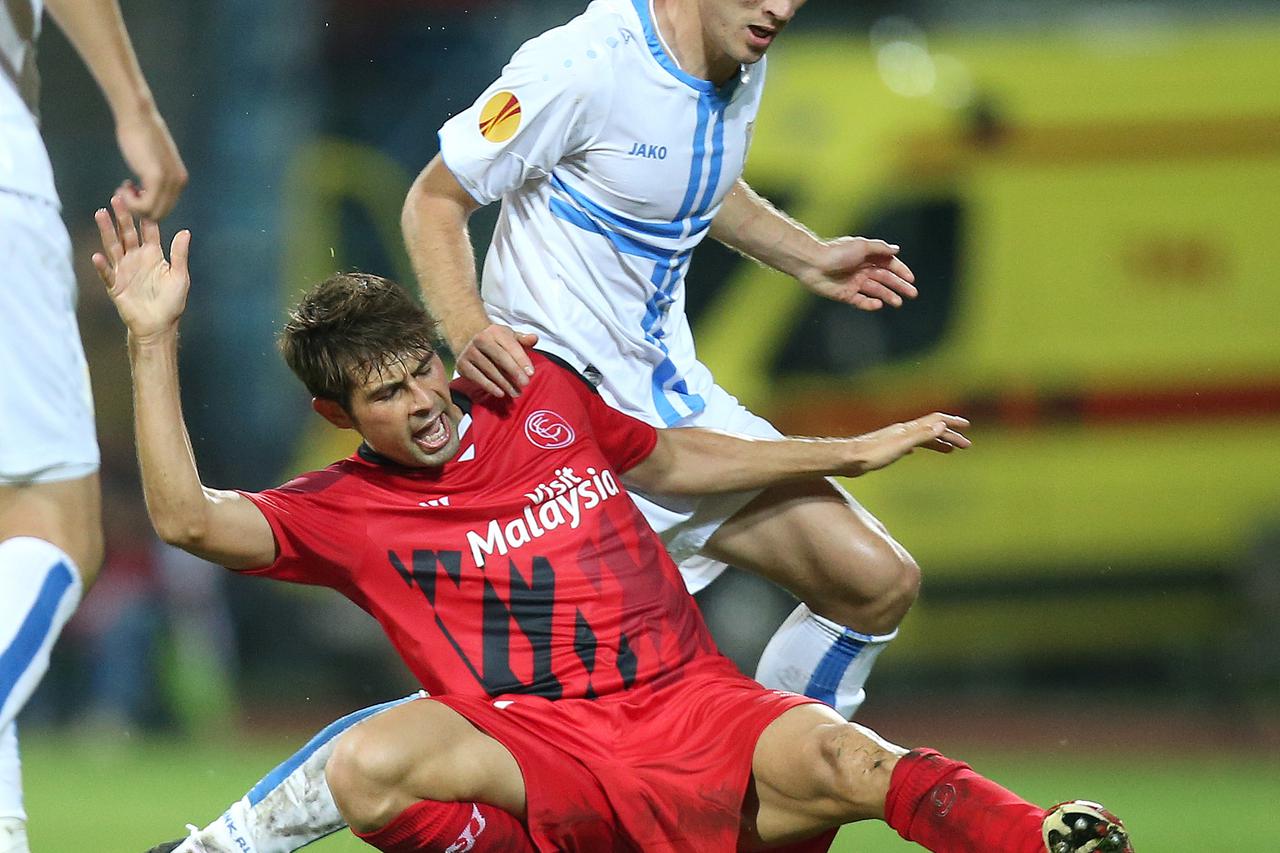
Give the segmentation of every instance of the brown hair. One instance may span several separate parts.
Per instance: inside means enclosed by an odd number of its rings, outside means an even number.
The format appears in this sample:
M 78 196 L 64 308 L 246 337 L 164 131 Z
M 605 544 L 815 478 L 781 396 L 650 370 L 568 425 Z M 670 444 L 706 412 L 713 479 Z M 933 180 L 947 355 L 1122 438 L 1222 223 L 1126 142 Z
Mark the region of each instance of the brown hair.
M 346 408 L 357 381 L 356 371 L 365 371 L 359 380 L 391 361 L 410 353 L 430 353 L 436 349 L 436 326 L 421 305 L 400 286 L 387 278 L 359 272 L 337 273 L 309 290 L 291 312 L 278 342 L 287 364 L 314 397 L 333 400 Z

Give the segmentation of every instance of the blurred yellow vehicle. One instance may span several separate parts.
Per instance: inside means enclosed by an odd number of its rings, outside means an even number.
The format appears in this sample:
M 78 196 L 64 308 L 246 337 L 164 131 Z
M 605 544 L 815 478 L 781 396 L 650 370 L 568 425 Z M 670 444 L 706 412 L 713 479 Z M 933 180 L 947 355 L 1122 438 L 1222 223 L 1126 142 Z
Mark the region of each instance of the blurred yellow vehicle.
M 932 39 L 892 21 L 874 31 L 869 46 L 820 38 L 779 44 L 747 174 L 753 186 L 823 234 L 863 233 L 901 244 L 922 296 L 899 311 L 864 314 L 829 303 L 754 265 L 696 260 L 688 289 L 700 354 L 724 385 L 791 434 L 848 433 L 940 408 L 972 417 L 975 449 L 951 458 L 913 461 L 856 483 L 853 490 L 893 531 L 925 568 L 925 593 L 893 657 L 980 661 L 994 652 L 1055 656 L 1067 649 L 1168 650 L 1204 648 L 1249 614 L 1244 584 L 1250 552 L 1280 516 L 1280 26 L 1213 28 L 1104 23 L 1046 35 L 964 34 Z

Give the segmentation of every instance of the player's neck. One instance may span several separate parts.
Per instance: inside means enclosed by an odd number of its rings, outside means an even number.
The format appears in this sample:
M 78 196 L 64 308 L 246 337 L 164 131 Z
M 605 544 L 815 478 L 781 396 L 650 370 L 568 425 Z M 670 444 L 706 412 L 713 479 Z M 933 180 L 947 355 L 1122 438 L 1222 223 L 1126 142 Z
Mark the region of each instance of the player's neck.
M 720 86 L 737 74 L 740 68 L 738 63 L 709 42 L 697 4 L 688 0 L 651 0 L 654 23 L 665 48 L 682 71 Z

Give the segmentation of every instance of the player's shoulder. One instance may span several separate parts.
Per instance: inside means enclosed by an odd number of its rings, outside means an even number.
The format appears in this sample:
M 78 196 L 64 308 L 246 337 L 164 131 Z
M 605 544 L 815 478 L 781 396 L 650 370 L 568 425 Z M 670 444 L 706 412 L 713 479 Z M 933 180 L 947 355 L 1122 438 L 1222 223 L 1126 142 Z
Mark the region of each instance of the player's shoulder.
M 563 385 L 576 391 L 584 391 L 598 397 L 598 390 L 588 377 L 567 361 L 550 352 L 535 349 L 528 352 L 535 369 L 535 377 L 541 374 L 547 377 L 550 382 L 559 385 Z
M 625 52 L 618 49 L 624 42 L 623 32 L 629 25 L 625 15 L 631 0 L 596 0 L 582 13 L 564 24 L 541 33 L 522 44 L 513 56 L 507 68 L 536 68 L 541 71 L 543 81 L 585 90 L 604 90 L 610 88 L 619 64 L 625 60 Z
M 553 354 L 531 348 L 527 353 L 535 372 L 522 396 L 540 397 L 562 393 L 566 391 L 585 392 L 598 395 L 595 385 L 571 364 Z M 509 398 L 494 397 L 473 381 L 464 377 L 457 377 L 450 384 L 453 399 L 466 414 L 473 414 L 473 410 L 491 412 L 501 418 L 513 413 L 514 409 Z
M 332 491 L 350 489 L 358 486 L 370 464 L 360 456 L 364 449 L 363 445 L 358 451 L 351 456 L 334 462 L 324 468 L 298 474 L 272 491 L 291 493 L 295 495 L 308 495 L 319 496 Z

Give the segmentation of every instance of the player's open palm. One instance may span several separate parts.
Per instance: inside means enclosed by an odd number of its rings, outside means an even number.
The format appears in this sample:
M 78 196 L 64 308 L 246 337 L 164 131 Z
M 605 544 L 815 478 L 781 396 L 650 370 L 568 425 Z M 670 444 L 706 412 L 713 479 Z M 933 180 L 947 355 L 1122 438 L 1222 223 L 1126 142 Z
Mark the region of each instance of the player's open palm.
M 858 237 L 843 237 L 824 243 L 820 255 L 808 272 L 800 276 L 801 282 L 811 291 L 827 298 L 851 305 L 862 310 L 875 311 L 887 304 L 899 308 L 905 299 L 914 299 L 918 292 L 914 285 L 914 275 L 906 264 L 896 256 L 900 248 L 881 240 Z
M 908 422 L 894 424 L 858 437 L 858 473 L 864 473 L 886 467 L 916 449 L 921 448 L 945 453 L 970 447 L 971 441 L 960 431 L 969 427 L 971 422 L 962 417 L 936 412 Z
M 172 240 L 169 261 L 165 257 L 158 225 L 152 220 L 142 219 L 139 229 L 122 196 L 118 194 L 112 197 L 111 212 L 100 208 L 95 215 L 104 251 L 93 254 L 93 262 L 126 326 L 135 338 L 143 339 L 174 329 L 184 310 L 189 286 L 188 259 L 191 232 L 182 230 Z

